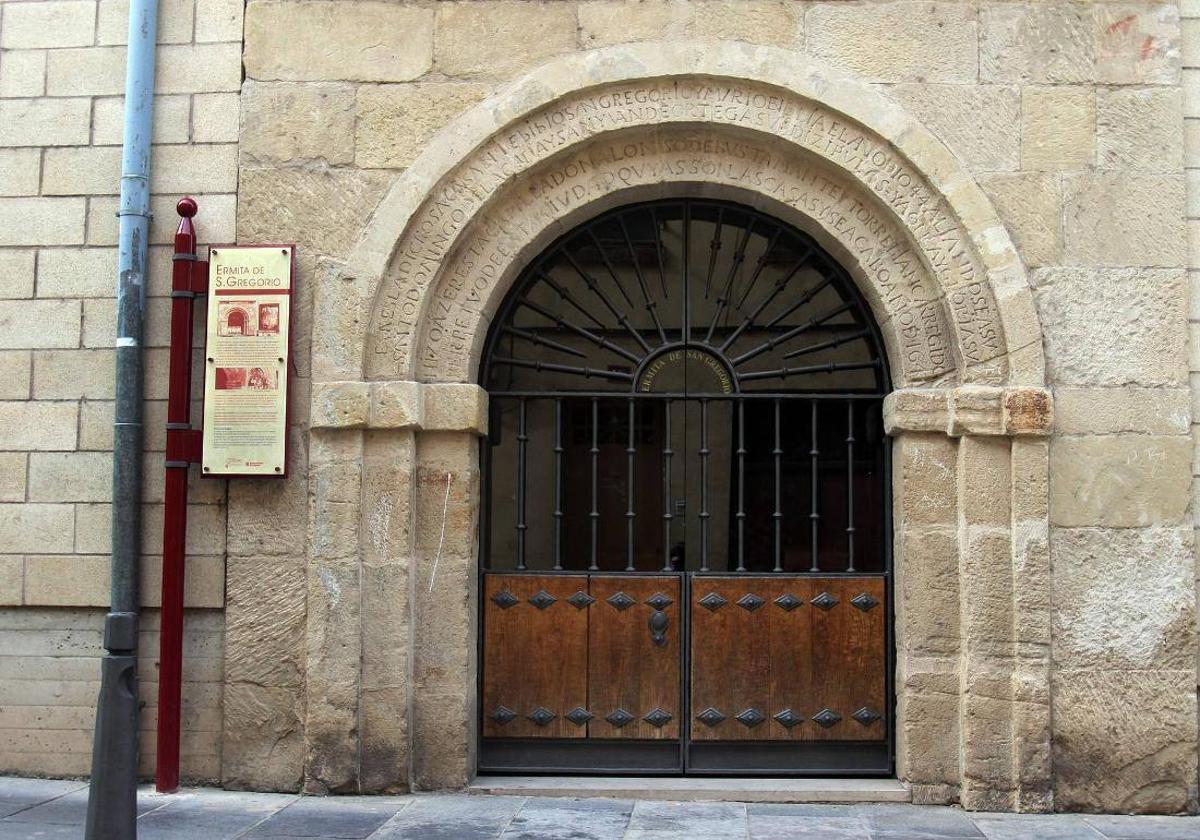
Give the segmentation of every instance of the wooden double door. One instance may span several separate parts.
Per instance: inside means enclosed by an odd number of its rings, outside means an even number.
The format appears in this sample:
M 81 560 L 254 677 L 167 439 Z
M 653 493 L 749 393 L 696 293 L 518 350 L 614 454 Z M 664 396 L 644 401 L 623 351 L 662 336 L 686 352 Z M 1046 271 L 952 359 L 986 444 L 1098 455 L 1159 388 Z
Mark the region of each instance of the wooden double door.
M 484 772 L 549 772 L 816 775 L 890 774 L 887 578 L 882 574 L 703 573 L 682 571 L 655 573 L 484 572 L 480 770 Z

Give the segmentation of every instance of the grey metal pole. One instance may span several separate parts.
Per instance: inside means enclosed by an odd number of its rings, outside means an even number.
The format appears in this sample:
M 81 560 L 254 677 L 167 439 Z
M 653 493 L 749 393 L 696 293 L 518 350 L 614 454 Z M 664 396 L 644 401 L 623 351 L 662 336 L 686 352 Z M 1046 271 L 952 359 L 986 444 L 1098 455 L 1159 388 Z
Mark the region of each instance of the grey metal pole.
M 85 840 L 133 840 L 136 836 L 136 805 L 138 754 L 138 708 L 137 661 L 139 597 L 138 580 L 141 528 L 143 372 L 142 344 L 146 265 L 150 215 L 149 185 L 158 0 L 132 0 L 130 4 L 119 215 L 119 257 L 117 287 L 116 375 L 112 501 L 111 605 L 105 624 L 101 680 L 95 727 L 91 779 L 85 831 Z

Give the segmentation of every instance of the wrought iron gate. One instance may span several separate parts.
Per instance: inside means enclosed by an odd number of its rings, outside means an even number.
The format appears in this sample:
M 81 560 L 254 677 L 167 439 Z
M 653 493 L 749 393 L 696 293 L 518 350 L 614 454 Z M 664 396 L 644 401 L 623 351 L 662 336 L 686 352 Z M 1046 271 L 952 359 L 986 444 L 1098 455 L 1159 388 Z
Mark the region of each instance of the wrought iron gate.
M 491 436 L 485 447 L 481 646 L 481 771 L 854 774 L 891 772 L 891 614 L 889 464 L 880 408 L 889 381 L 878 332 L 850 277 L 814 240 L 792 227 L 743 205 L 677 198 L 623 207 L 567 233 L 527 268 L 494 321 L 480 377 L 491 397 Z

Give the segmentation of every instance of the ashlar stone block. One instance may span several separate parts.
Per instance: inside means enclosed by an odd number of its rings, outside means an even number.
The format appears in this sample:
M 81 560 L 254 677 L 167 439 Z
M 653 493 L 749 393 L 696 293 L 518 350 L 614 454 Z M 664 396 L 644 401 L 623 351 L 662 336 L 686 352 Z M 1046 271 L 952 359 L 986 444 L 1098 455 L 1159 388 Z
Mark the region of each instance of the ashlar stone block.
M 1096 46 L 1096 75 L 1099 80 L 1113 84 L 1176 84 L 1179 79 L 1181 61 L 1179 12 L 1176 3 L 1103 3 L 1094 5 Z
M 245 84 L 242 94 L 243 121 L 240 150 L 243 160 L 286 163 L 301 160 L 321 159 L 331 164 L 347 163 L 353 160 L 355 131 L 354 88 L 341 84 L 267 84 L 250 81 Z
M 259 0 L 248 5 L 245 15 L 245 63 L 247 75 L 252 79 L 305 81 L 334 80 L 373 81 L 406 81 L 423 75 L 431 65 L 434 14 L 432 9 L 385 2 L 286 2 Z M 489 40 L 485 36 L 471 46 L 478 49 Z
M 1178 128 L 1182 122 L 1182 94 L 1177 88 L 1120 88 L 1098 90 L 1097 129 L 1097 156 L 1100 167 L 1116 169 L 1140 169 L 1174 173 L 1183 166 L 1183 151 Z
M 433 134 L 457 115 L 484 97 L 489 90 L 486 86 L 468 83 L 429 82 L 397 85 L 360 86 L 357 96 L 357 118 L 354 130 L 354 160 L 358 166 L 366 168 L 405 168 L 422 152 Z
M 1026 87 L 1022 92 L 1021 168 L 1033 170 L 1075 169 L 1088 167 L 1093 163 L 1095 152 L 1096 116 L 1095 93 L 1088 87 Z
M 1134 265 L 1150 267 L 1184 266 L 1186 260 L 1185 201 L 1185 183 L 1181 174 L 1164 175 L 1105 171 L 1067 175 L 1064 181 L 1064 211 L 1065 255 L 1068 263 L 1080 265 Z
M 0 46 L 6 49 L 53 48 L 88 46 L 93 43 L 96 23 L 96 5 L 94 0 L 51 0 L 50 2 L 11 4 L 5 8 L 3 30 L 0 34 Z
M 980 184 L 991 199 L 994 207 L 1009 231 L 1018 250 L 1027 266 L 1034 267 L 1059 262 L 1062 249 L 1061 220 L 1061 200 L 1058 177 L 1047 173 L 1023 173 L 1016 174 L 993 174 L 980 177 Z
M 1018 169 L 1020 165 L 1020 136 L 1021 102 L 1016 88 L 1007 86 L 981 85 L 926 85 L 902 84 L 893 88 L 894 93 L 911 113 L 928 127 L 960 157 L 969 168 L 975 171 L 1001 171 Z
M 1187 350 L 1185 273 L 1181 270 L 1131 269 L 1094 269 L 1069 267 L 1038 270 L 1034 274 L 1035 299 L 1043 328 L 1049 376 L 1057 384 L 1103 386 L 1137 385 L 1156 386 L 1185 384 L 1187 376 Z
M 1190 500 L 1192 442 L 1190 436 L 1114 435 L 1060 438 L 1052 441 L 1050 459 L 1050 516 L 1052 525 L 1067 527 L 1135 528 L 1156 525 L 1181 525 Z
M 471 2 L 447 2 L 438 4 L 435 65 L 438 72 L 454 77 L 478 77 L 483 76 L 507 78 L 541 63 L 547 58 L 576 49 L 577 24 L 573 8 L 559 4 L 531 4 L 509 0 L 475 0 Z
M 988 3 L 980 11 L 980 78 L 995 82 L 1070 83 L 1091 81 L 1095 60 L 1095 40 L 1092 7 L 1084 3 L 1054 3 L 1006 4 Z

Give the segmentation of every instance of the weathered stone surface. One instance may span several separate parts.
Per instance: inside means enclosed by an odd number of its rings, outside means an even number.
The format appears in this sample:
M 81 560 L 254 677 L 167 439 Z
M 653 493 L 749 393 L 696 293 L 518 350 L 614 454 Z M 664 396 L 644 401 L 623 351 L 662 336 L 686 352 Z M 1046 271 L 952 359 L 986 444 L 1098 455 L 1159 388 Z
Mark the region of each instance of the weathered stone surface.
M 1092 7 L 1084 3 L 1056 4 L 987 4 L 980 11 L 980 75 L 983 80 L 1005 82 L 1069 83 L 1090 81 L 1094 68 L 1095 40 Z
M 305 629 L 305 586 L 300 564 L 295 559 L 267 558 L 240 558 L 229 563 L 225 629 L 227 648 L 224 677 L 230 682 L 300 690 L 303 684 L 303 660 Z
M 1175 129 L 1182 124 L 1182 96 L 1178 89 L 1135 88 L 1131 89 L 1102 89 L 1097 92 L 1097 162 L 1100 167 L 1119 169 L 1141 169 L 1175 173 L 1183 165 L 1183 152 L 1180 133 Z
M 1012 435 L 1046 435 L 1054 425 L 1054 413 L 1050 391 L 1040 388 L 1007 389 L 1003 396 L 1003 426 L 1005 433 Z
M 1089 88 L 1071 87 L 1025 87 L 1022 94 L 1021 141 L 1021 167 L 1029 170 L 1079 169 L 1093 165 L 1095 153 L 1096 115 L 1095 93 Z M 1046 224 L 1053 224 L 1053 219 L 1047 219 Z
M 908 528 L 898 535 L 896 543 L 896 563 L 899 593 L 897 602 L 898 624 L 903 630 L 897 640 L 898 646 L 910 656 L 954 656 L 959 650 L 961 630 L 960 626 L 958 572 L 959 557 L 956 527 L 946 526 Z
M 298 3 L 263 0 L 249 3 L 245 16 L 245 64 L 248 77 L 261 80 L 300 80 L 405 81 L 421 75 L 430 68 L 433 33 L 433 10 L 385 2 L 363 2 L 347 3 L 318 0 Z
M 370 407 L 370 390 L 365 382 L 317 382 L 312 387 L 310 419 L 311 426 L 319 428 L 362 427 L 367 425 Z
M 1054 268 L 1034 272 L 1035 297 L 1044 331 L 1050 377 L 1056 383 L 1074 385 L 1182 385 L 1186 380 L 1187 362 L 1185 275 L 1181 270 Z M 1120 336 L 1119 344 L 1113 342 L 1113 336 Z
M 242 123 L 240 152 L 244 160 L 255 162 L 288 162 L 319 159 L 332 164 L 348 163 L 354 159 L 355 94 L 352 86 L 340 84 L 265 84 L 248 81 L 242 90 Z
M 1091 671 L 1059 670 L 1054 677 L 1054 758 L 1056 807 L 1063 810 L 1174 813 L 1195 807 L 1196 719 L 1195 670 L 1191 668 L 1185 670 Z
M 1065 527 L 1104 527 L 1123 528 L 1181 524 L 1190 499 L 1190 465 L 1192 442 L 1189 436 L 1112 435 L 1106 436 L 1059 438 L 1052 442 L 1050 465 L 1050 512 L 1052 524 Z
M 1059 433 L 1072 435 L 1087 434 L 1143 433 L 1167 435 L 1188 433 L 1192 415 L 1190 408 L 1192 394 L 1185 388 L 1147 388 L 1126 386 L 1101 388 L 1072 387 L 1055 389 L 1055 428 Z
M 432 383 L 423 386 L 423 427 L 430 430 L 445 431 L 464 431 L 486 434 L 488 418 L 487 412 L 488 400 L 486 391 L 476 385 L 463 383 L 440 384 Z
M 1061 216 L 1061 201 L 1058 176 L 1046 173 L 1023 173 L 1014 174 L 993 174 L 981 177 L 980 183 L 990 197 L 997 212 L 1005 223 L 1026 265 L 1032 267 L 1056 263 L 1061 259 L 1062 242 L 1061 225 L 1057 223 Z
M 1020 164 L 1020 140 L 1021 100 L 1016 88 L 1007 86 L 975 85 L 925 85 L 904 84 L 893 87 L 895 95 L 906 107 L 957 154 L 970 169 L 978 171 L 1016 170 Z
M 467 83 L 428 82 L 402 85 L 360 86 L 357 95 L 357 119 L 353 135 L 355 164 L 364 168 L 401 168 L 409 166 L 423 150 L 434 133 L 470 105 L 483 98 L 489 92 L 486 86 Z
M 0 504 L 0 544 L 4 544 L 6 553 L 40 553 L 61 554 L 71 552 L 73 547 L 74 523 L 74 507 L 69 504 L 26 504 Z
M 1094 5 L 1096 39 L 1096 76 L 1098 80 L 1114 84 L 1172 84 L 1178 81 L 1180 72 L 1179 13 L 1176 4 L 1106 3 Z
M 376 428 L 399 428 L 422 427 L 424 420 L 423 388 L 418 382 L 379 382 L 371 384 L 370 395 L 369 426 Z
M 310 252 L 337 255 L 346 253 L 359 238 L 364 224 L 387 187 L 389 177 L 383 173 L 358 172 L 351 170 L 269 169 L 247 168 L 242 170 L 238 198 L 238 238 L 245 241 L 272 242 L 303 241 Z
M 224 726 L 221 750 L 221 782 L 224 787 L 245 790 L 295 791 L 300 788 L 304 747 L 302 718 L 303 700 L 295 689 L 266 687 L 248 683 L 230 683 L 225 684 L 222 702 Z
M 27 454 L 23 452 L 0 453 L 0 502 L 21 502 L 25 501 L 27 473 Z
M 575 49 L 577 25 L 573 8 L 557 4 L 530 4 L 508 0 L 476 0 L 472 2 L 438 3 L 435 51 L 435 66 L 438 72 L 451 76 L 488 76 L 506 78 L 543 62 L 546 58 Z
M 922 525 L 957 525 L 958 517 L 956 483 L 957 441 L 942 435 L 914 435 L 902 436 L 896 443 L 894 451 L 896 479 L 894 504 L 896 520 L 903 527 Z
M 824 4 L 814 7 L 805 18 L 808 51 L 818 58 L 874 81 L 975 82 L 978 72 L 977 24 L 974 9 L 963 4 L 942 2 L 901 2 L 884 5 Z
M 1196 643 L 1195 590 L 1195 567 L 1191 528 L 1138 528 L 1134 529 L 1055 528 L 1050 535 L 1054 560 L 1055 626 L 1054 658 L 1058 666 L 1065 669 L 1188 669 L 1194 664 Z
M 31 351 L 26 350 L 0 350 L 0 398 L 7 399 L 24 400 L 30 397 L 32 359 Z

